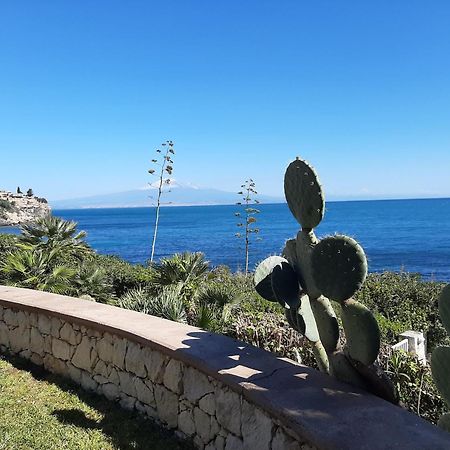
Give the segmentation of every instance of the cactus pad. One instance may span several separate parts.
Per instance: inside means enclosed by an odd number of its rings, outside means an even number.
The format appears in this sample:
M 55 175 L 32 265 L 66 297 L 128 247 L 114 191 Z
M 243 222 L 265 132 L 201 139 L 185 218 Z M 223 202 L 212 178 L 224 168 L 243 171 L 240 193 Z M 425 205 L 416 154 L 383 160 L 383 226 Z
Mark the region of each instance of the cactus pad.
M 360 303 L 354 300 L 348 300 L 342 306 L 342 313 L 341 317 L 346 336 L 348 353 L 351 358 L 362 363 L 367 366 L 373 364 L 377 357 L 380 346 L 380 331 L 376 320 L 370 310 Z
M 307 162 L 298 159 L 290 163 L 285 173 L 284 184 L 285 196 L 289 207 L 293 215 L 303 228 L 307 229 L 311 229 L 317 226 L 322 220 L 324 213 L 324 195 L 316 172 Z
M 305 336 L 308 340 L 312 342 L 316 342 L 320 340 L 319 334 L 310 303 L 308 296 L 304 295 L 301 299 L 300 308 L 287 308 L 285 312 L 287 320 L 291 326 Z
M 277 302 L 277 298 L 276 298 L 272 288 L 271 276 L 274 268 L 279 264 L 287 260 L 283 258 L 278 256 L 270 256 L 261 262 L 257 267 L 255 271 L 254 280 L 255 289 L 259 295 L 268 300 L 273 302 Z
M 432 375 L 435 382 L 439 391 L 449 407 L 450 405 L 450 380 L 449 376 L 450 372 L 450 347 L 439 347 L 434 350 L 432 354 L 431 363 Z
M 271 279 L 272 292 L 274 293 L 276 299 L 284 308 L 287 303 L 291 308 L 295 308 L 299 306 L 299 300 L 300 288 L 297 276 L 295 271 L 287 260 L 282 261 L 273 268 Z
M 326 297 L 341 302 L 352 297 L 357 290 L 362 286 L 367 274 L 367 261 L 362 247 L 353 239 L 349 237 L 340 235 L 324 238 L 315 246 L 311 257 L 313 278 L 317 286 Z
M 450 284 L 446 285 L 440 295 L 438 303 L 439 305 L 439 314 L 442 322 L 449 335 L 450 333 Z

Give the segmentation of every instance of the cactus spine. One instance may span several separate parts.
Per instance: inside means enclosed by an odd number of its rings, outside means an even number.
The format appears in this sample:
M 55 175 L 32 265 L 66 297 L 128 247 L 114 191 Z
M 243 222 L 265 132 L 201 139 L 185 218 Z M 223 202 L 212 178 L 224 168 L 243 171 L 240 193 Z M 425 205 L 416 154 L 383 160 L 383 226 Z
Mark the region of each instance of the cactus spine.
M 351 298 L 363 284 L 367 274 L 367 261 L 362 247 L 350 237 L 339 235 L 328 237 L 319 241 L 312 230 L 323 220 L 325 204 L 323 191 L 316 172 L 307 162 L 297 158 L 287 168 L 284 181 L 285 194 L 289 208 L 301 227 L 296 237 L 287 241 L 281 256 L 273 256 L 266 259 L 257 267 L 254 278 L 256 291 L 267 300 L 279 302 L 285 309 L 286 317 L 290 325 L 310 341 L 320 369 L 341 380 L 365 389 L 393 403 L 398 403 L 398 396 L 384 372 L 375 363 L 380 345 L 380 335 L 377 323 L 371 312 L 363 305 Z M 341 309 L 341 317 L 347 344 L 342 348 L 339 338 L 340 334 L 339 324 L 330 300 L 337 302 Z
M 432 354 L 431 363 L 432 375 L 438 389 L 445 401 L 448 407 L 450 408 L 450 347 L 437 347 Z M 448 334 L 450 335 L 450 285 L 447 285 L 442 291 L 438 301 L 439 313 L 443 324 Z M 440 417 L 438 424 L 439 426 L 449 432 L 450 432 L 450 413 L 445 413 Z

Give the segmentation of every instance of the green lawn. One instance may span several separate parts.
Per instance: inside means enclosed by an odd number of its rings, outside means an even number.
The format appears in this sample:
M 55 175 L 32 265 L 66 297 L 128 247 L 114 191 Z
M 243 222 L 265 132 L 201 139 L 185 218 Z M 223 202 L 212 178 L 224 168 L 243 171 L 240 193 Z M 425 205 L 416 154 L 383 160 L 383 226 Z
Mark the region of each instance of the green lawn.
M 86 393 L 77 386 L 59 377 L 46 372 L 21 360 L 0 355 L 0 450 L 45 449 L 75 449 L 79 450 L 120 449 L 185 449 L 192 448 L 186 443 L 180 442 L 171 434 L 135 413 L 124 411 L 115 404 L 99 396 Z

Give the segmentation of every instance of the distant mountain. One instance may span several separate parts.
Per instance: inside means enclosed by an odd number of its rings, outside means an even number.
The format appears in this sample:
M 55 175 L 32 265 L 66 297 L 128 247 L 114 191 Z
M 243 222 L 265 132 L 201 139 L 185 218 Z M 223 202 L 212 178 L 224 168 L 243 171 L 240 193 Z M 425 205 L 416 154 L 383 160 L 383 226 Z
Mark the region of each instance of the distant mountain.
M 149 197 L 157 195 L 154 187 L 144 189 L 139 189 L 116 193 L 81 198 L 49 201 L 53 209 L 69 209 L 102 208 L 137 207 L 152 206 L 153 200 Z M 170 202 L 170 206 L 220 205 L 223 204 L 233 204 L 239 200 L 239 196 L 235 193 L 228 192 L 209 188 L 199 188 L 194 186 L 176 184 L 171 187 L 171 192 L 163 195 L 163 202 L 167 203 Z M 285 201 L 281 198 L 262 195 L 257 195 L 257 199 L 262 203 L 279 203 Z

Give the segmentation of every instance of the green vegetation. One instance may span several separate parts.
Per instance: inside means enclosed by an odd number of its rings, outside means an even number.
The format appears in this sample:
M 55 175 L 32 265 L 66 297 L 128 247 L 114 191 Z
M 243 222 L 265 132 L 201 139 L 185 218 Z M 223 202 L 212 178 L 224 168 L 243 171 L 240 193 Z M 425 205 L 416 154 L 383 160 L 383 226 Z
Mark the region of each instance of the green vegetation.
M 16 210 L 16 208 L 13 203 L 8 201 L 9 200 L 1 199 L 0 200 L 0 218 L 6 218 L 7 216 L 6 212 L 12 212 Z
M 88 393 L 69 381 L 16 358 L 7 359 L 3 357 L 0 361 L 0 449 L 31 449 L 36 450 L 59 449 L 87 450 L 132 449 L 185 449 L 192 448 L 188 443 L 179 441 L 169 432 L 162 429 L 139 414 L 125 411 L 116 404 L 108 401 L 103 397 Z
M 311 344 L 319 369 L 339 379 L 367 390 L 393 403 L 398 403 L 399 399 L 393 384 L 376 362 L 380 347 L 380 332 L 376 319 L 365 305 L 352 298 L 364 283 L 367 275 L 367 261 L 363 250 L 356 241 L 349 237 L 336 235 L 317 240 L 313 230 L 322 220 L 325 206 L 324 197 L 317 174 L 309 164 L 302 160 L 297 159 L 290 164 L 286 171 L 284 184 L 286 197 L 290 210 L 302 227 L 297 236 L 287 241 L 283 253 L 284 257 L 272 256 L 266 259 L 257 267 L 254 278 L 256 291 L 268 301 L 277 302 L 283 307 L 290 326 L 303 335 Z M 330 300 L 340 307 L 339 322 Z M 345 345 L 340 337 L 340 327 L 345 330 Z
M 52 244 L 45 244 L 51 234 L 47 231 L 37 240 L 30 243 L 22 236 L 0 235 L 0 283 L 27 287 L 29 278 L 26 273 L 11 277 L 5 264 L 11 256 L 34 251 L 46 254 L 56 250 L 56 256 L 50 260 L 49 268 L 36 278 L 43 280 L 50 275 L 55 262 L 75 272 L 74 277 L 67 282 L 68 294 L 124 307 L 188 323 L 209 330 L 224 334 L 316 368 L 317 364 L 307 339 L 291 327 L 284 313 L 285 308 L 278 303 L 266 301 L 255 292 L 252 278 L 242 273 L 231 273 L 228 267 L 211 268 L 202 254 L 179 254 L 148 266 L 130 264 L 117 257 L 99 255 L 83 245 L 84 238 L 72 240 L 78 233 L 73 227 L 69 237 L 65 231 L 61 237 L 52 236 Z M 444 284 L 421 280 L 420 275 L 410 274 L 383 273 L 368 275 L 364 284 L 354 298 L 372 310 L 379 324 L 382 344 L 377 362 L 385 371 L 399 391 L 401 405 L 435 424 L 445 409 L 445 403 L 433 383 L 430 367 L 421 365 L 414 357 L 399 353 L 391 355 L 390 346 L 398 342 L 398 334 L 408 329 L 423 331 L 427 336 L 429 348 L 448 344 L 450 340 L 438 317 L 438 298 Z M 345 338 L 340 336 L 341 343 L 345 346 Z M 66 226 L 60 225 L 59 229 L 67 230 Z M 44 282 L 40 287 L 48 290 Z M 341 320 L 337 308 L 337 321 Z M 83 255 L 80 262 L 78 251 Z

